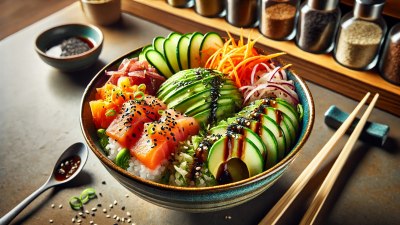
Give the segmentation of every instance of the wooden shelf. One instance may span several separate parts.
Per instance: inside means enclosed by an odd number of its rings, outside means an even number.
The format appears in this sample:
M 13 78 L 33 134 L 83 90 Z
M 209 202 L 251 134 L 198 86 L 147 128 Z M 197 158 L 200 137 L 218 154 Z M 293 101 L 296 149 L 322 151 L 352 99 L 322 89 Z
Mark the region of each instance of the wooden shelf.
M 373 93 L 380 92 L 380 99 L 377 104 L 377 107 L 400 117 L 400 87 L 392 84 L 381 78 L 376 72 L 372 71 L 367 72 L 351 70 L 339 65 L 330 54 L 323 54 L 321 55 L 309 53 L 301 50 L 291 41 L 274 41 L 264 37 L 258 39 L 259 46 L 269 52 L 283 51 L 288 53 L 282 59 L 293 64 L 294 70 L 303 78 L 307 80 L 320 85 L 356 100 L 359 100 L 369 91 Z M 256 28 L 241 29 L 230 25 L 222 18 L 209 18 L 203 17 L 195 13 L 193 9 L 188 9 L 176 8 L 169 6 L 164 0 L 122 0 L 122 7 L 123 11 L 176 31 L 184 33 L 198 31 L 202 32 L 215 31 L 226 37 L 226 30 L 235 35 L 243 34 L 246 37 L 250 35 L 254 38 L 261 36 Z

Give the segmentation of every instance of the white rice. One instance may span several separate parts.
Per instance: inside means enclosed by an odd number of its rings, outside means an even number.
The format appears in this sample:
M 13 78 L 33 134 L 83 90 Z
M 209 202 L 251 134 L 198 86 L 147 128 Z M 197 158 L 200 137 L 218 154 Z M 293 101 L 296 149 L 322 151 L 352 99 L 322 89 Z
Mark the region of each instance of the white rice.
M 155 169 L 153 170 L 149 169 L 138 160 L 134 157 L 131 157 L 127 171 L 135 175 L 145 179 L 153 181 L 158 182 L 161 180 L 162 175 L 165 170 L 165 163 L 162 164 Z M 119 151 L 123 149 L 119 144 L 119 143 L 111 138 L 109 138 L 109 143 L 106 147 L 109 153 L 108 158 L 113 161 L 114 161 Z

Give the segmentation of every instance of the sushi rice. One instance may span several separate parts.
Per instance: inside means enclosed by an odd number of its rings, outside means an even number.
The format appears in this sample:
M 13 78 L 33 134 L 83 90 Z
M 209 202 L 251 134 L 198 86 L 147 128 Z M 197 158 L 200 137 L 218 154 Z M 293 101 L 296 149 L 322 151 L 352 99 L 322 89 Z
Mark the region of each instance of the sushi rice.
M 164 172 L 166 168 L 164 163 L 158 166 L 156 169 L 152 170 L 149 169 L 145 166 L 138 160 L 135 157 L 131 157 L 127 171 L 135 175 L 145 179 L 153 181 L 158 182 L 161 180 L 163 173 Z M 108 158 L 113 161 L 114 161 L 119 151 L 123 149 L 119 143 L 111 138 L 109 138 L 108 141 L 108 145 L 105 147 L 108 152 Z
M 172 164 L 167 160 L 163 163 L 153 170 L 149 169 L 133 156 L 129 161 L 129 166 L 126 170 L 136 176 L 156 182 L 169 184 L 175 186 L 194 186 L 199 187 L 212 186 L 216 185 L 216 181 L 205 166 L 198 168 L 191 168 L 194 161 L 194 145 L 191 140 L 180 143 L 176 153 L 171 156 Z M 105 151 L 107 152 L 107 156 L 110 160 L 115 161 L 117 155 L 123 148 L 118 142 L 111 138 L 108 138 L 108 143 L 105 147 Z M 196 169 L 194 180 L 189 180 L 188 175 L 191 169 Z

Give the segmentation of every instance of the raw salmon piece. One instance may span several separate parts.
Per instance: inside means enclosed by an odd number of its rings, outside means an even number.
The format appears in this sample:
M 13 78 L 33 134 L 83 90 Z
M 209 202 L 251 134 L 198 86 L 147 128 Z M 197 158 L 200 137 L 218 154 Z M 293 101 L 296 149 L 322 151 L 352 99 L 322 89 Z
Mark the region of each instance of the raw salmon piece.
M 195 119 L 191 117 L 187 117 L 171 109 L 167 109 L 163 114 L 159 121 L 148 123 L 145 124 L 143 134 L 137 144 L 130 149 L 132 155 L 136 157 L 140 162 L 150 169 L 155 169 L 165 161 L 168 160 L 172 153 L 174 153 L 180 141 L 186 140 L 189 136 L 197 134 L 199 130 L 199 125 Z
M 142 135 L 145 123 L 152 122 L 160 118 L 158 111 L 166 108 L 166 105 L 156 98 L 148 95 L 141 101 L 131 100 L 124 103 L 121 111 L 106 130 L 106 134 L 111 138 L 117 141 L 121 146 L 129 148 L 135 144 L 140 137 Z

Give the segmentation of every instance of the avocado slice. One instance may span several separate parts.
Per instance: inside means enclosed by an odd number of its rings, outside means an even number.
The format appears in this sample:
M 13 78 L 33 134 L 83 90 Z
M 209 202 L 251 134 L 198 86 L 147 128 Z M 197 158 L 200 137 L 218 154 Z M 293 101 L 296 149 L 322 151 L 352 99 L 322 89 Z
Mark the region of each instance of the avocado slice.
M 246 126 L 250 129 L 255 133 L 258 134 L 264 144 L 266 148 L 265 163 L 265 169 L 267 169 L 271 167 L 277 163 L 278 161 L 278 143 L 275 136 L 271 131 L 269 128 L 264 125 L 259 121 L 246 118 L 242 117 L 238 117 L 233 120 L 237 122 L 237 123 L 241 125 Z
M 289 151 L 294 144 L 296 140 L 296 130 L 291 120 L 286 114 L 279 110 L 275 108 L 269 107 L 264 108 L 264 113 L 271 118 L 275 120 L 275 121 L 282 129 L 285 135 L 287 145 L 285 150 L 285 154 Z
M 227 136 L 227 132 L 232 132 L 232 127 L 236 127 L 234 132 L 235 132 L 239 133 L 243 135 L 248 139 L 253 142 L 253 143 L 257 148 L 260 152 L 264 159 L 266 157 L 267 153 L 266 146 L 262 140 L 261 139 L 259 135 L 250 129 L 237 124 L 231 124 L 229 125 L 219 125 L 214 127 L 209 130 L 209 134 L 219 134 L 223 136 Z
M 231 170 L 243 170 L 243 167 L 238 168 L 234 167 L 233 168 L 228 166 L 229 161 L 233 159 L 240 159 L 246 166 L 249 177 L 256 175 L 262 172 L 264 167 L 264 161 L 260 153 L 254 143 L 243 135 L 239 134 L 223 137 L 213 144 L 209 152 L 207 163 L 208 168 L 213 175 L 219 183 L 227 183 L 236 181 L 234 176 L 230 175 L 233 173 L 238 173 L 237 171 L 233 172 Z M 243 171 L 240 172 L 243 174 Z
M 214 125 L 219 121 L 233 115 L 242 106 L 242 95 L 232 81 L 220 72 L 213 70 L 200 68 L 181 71 L 171 77 L 161 85 L 157 97 L 166 104 L 168 108 L 173 108 L 180 112 L 193 117 L 206 128 L 209 124 Z

